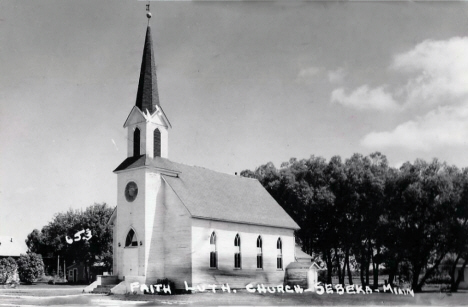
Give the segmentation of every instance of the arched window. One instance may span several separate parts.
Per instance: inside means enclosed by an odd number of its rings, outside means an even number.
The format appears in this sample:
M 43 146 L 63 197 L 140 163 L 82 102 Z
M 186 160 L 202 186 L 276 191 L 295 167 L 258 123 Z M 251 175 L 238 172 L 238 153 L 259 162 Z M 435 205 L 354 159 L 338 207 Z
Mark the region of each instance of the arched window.
M 160 157 L 161 155 L 161 134 L 159 130 L 160 129 L 155 129 L 154 132 L 154 141 L 153 156 L 156 157 Z
M 283 269 L 282 252 L 282 242 L 281 238 L 278 238 L 277 243 L 277 269 Z
M 257 269 L 262 269 L 263 267 L 263 261 L 262 244 L 262 240 L 261 236 L 258 236 L 257 241 Z
M 211 250 L 210 251 L 210 268 L 217 268 L 217 254 L 216 239 L 216 235 L 214 231 L 213 231 L 210 237 L 210 246 Z
M 234 246 L 236 247 L 234 257 L 234 268 L 240 269 L 241 267 L 241 252 L 240 247 L 241 243 L 239 234 L 236 234 L 234 241 Z
M 140 154 L 140 130 L 141 129 L 137 128 L 134 130 L 133 139 L 133 156 L 139 156 Z
M 127 235 L 125 243 L 125 247 L 136 246 L 138 246 L 138 242 L 137 237 L 133 229 L 130 229 Z

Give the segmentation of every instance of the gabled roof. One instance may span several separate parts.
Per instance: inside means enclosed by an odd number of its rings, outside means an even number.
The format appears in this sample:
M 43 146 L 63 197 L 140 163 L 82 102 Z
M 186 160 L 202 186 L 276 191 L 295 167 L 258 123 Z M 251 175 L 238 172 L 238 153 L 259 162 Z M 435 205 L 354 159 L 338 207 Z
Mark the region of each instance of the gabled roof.
M 116 206 L 113 211 L 107 222 L 108 225 L 113 225 L 113 223 L 117 217 L 117 206 Z
M 302 250 L 300 246 L 296 244 L 295 247 L 295 257 L 296 261 L 301 262 L 310 262 L 312 261 L 312 257 L 308 254 L 303 251 Z
M 154 111 L 151 115 L 147 109 L 144 114 L 137 106 L 134 106 L 130 112 L 125 122 L 123 127 L 125 128 L 129 125 L 133 123 L 150 122 L 156 122 L 158 117 L 162 123 L 161 124 L 166 126 L 172 128 L 169 120 L 166 115 L 161 106 L 156 106 Z
M 85 265 L 81 262 L 76 262 L 78 263 L 74 263 L 66 267 L 68 268 L 65 269 L 69 270 L 70 269 L 82 267 Z
M 290 262 L 286 268 L 287 270 L 294 269 L 308 270 L 312 269 L 319 270 L 324 270 L 315 262 Z
M 0 236 L 0 256 L 5 257 L 19 257 L 21 253 L 25 254 L 27 249 L 26 245 L 23 240 L 23 242 L 19 241 L 13 237 L 9 236 Z
M 71 269 L 84 267 L 86 265 L 82 262 L 76 262 L 66 267 L 66 270 L 70 270 Z M 96 262 L 92 264 L 92 267 L 102 267 L 106 265 L 102 262 Z
M 263 187 L 258 180 L 217 172 L 203 168 L 176 163 L 164 158 L 157 157 L 153 159 L 143 156 L 127 158 L 114 172 L 145 166 L 154 168 L 160 171 L 165 181 L 175 193 L 191 215 L 196 218 L 215 220 L 293 229 L 300 228 L 284 210 Z
M 137 94 L 136 101 L 135 105 L 143 112 L 147 109 L 151 115 L 156 109 L 156 105 L 160 105 L 158 92 L 156 70 L 153 48 L 152 43 L 151 33 L 151 29 L 148 24 L 146 35 L 142 59 L 138 89 Z

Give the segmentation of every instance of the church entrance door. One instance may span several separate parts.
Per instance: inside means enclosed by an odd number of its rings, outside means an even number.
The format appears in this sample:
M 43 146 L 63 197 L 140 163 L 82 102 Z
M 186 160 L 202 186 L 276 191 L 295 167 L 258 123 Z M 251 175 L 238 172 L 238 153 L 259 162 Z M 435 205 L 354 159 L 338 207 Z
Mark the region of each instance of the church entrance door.
M 125 247 L 123 253 L 123 275 L 126 276 L 137 276 L 138 274 L 138 247 Z

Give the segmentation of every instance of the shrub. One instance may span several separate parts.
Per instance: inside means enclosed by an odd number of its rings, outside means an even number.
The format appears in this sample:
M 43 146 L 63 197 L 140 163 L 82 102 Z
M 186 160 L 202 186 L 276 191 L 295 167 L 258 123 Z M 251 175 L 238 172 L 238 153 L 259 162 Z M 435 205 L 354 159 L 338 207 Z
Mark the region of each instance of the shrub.
M 175 286 L 174 282 L 173 282 L 166 278 L 162 279 L 158 279 L 157 281 L 157 284 L 162 284 L 164 288 L 165 287 L 169 287 L 170 291 L 170 293 L 167 293 L 163 291 L 158 292 L 157 294 L 162 295 L 170 295 L 175 293 Z
M 41 255 L 33 253 L 29 253 L 25 255 L 21 253 L 20 257 L 17 262 L 18 266 L 18 271 L 20 280 L 26 283 L 31 283 L 44 274 L 44 266 L 43 261 Z
M 449 284 L 451 283 L 451 279 L 450 276 L 438 276 L 431 278 L 426 281 L 426 284 Z
M 326 283 L 327 281 L 327 271 L 325 270 L 320 270 L 319 272 L 318 270 L 318 274 L 317 281 L 319 282 Z
M 17 264 L 16 262 L 13 258 L 10 257 L 6 258 L 0 259 L 0 284 L 10 283 L 12 282 L 16 282 L 17 268 Z

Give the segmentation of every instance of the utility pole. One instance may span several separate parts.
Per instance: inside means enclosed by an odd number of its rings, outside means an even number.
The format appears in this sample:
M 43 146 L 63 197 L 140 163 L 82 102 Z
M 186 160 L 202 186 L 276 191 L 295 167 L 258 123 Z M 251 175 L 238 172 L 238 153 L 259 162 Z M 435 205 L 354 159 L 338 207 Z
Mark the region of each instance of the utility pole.
M 59 276 L 60 265 L 59 264 L 60 260 L 60 256 L 58 254 L 57 267 L 57 275 Z

